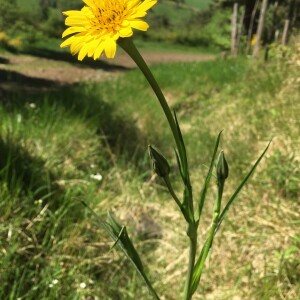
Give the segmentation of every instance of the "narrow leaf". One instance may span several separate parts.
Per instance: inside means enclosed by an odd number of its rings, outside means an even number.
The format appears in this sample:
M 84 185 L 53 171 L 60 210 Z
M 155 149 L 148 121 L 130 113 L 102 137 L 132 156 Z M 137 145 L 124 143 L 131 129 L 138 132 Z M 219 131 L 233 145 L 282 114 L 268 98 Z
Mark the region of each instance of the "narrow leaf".
M 255 170 L 258 165 L 266 153 L 272 141 L 273 140 L 271 140 L 261 155 L 255 163 L 251 169 L 242 182 L 234 193 L 229 200 L 221 214 L 218 220 L 218 223 L 214 232 L 214 238 L 216 234 L 229 208 L 241 190 Z M 204 251 L 208 245 L 209 249 L 208 253 L 210 253 L 212 245 L 213 239 L 212 240 L 209 246 L 207 243 L 209 242 L 207 238 L 204 244 L 202 248 L 201 252 L 196 262 L 193 275 L 191 288 L 192 294 L 194 294 L 199 284 L 202 273 L 202 269 L 200 269 L 200 265 L 203 258 L 203 257 Z M 204 258 L 205 260 L 207 257 Z
M 130 238 L 129 237 L 125 226 L 123 226 L 119 225 L 112 215 L 108 213 L 109 222 L 113 229 L 118 229 L 114 232 L 116 237 L 119 242 L 118 244 L 122 249 L 125 254 L 132 262 L 139 271 L 143 272 L 143 266 L 140 258 Z
M 174 111 L 174 116 L 176 124 L 181 146 L 179 150 L 178 148 L 179 154 L 179 155 L 183 171 L 184 176 L 185 178 L 185 182 L 188 178 L 188 166 L 186 150 L 180 127 L 178 121 L 177 116 L 175 110 Z
M 195 220 L 197 224 L 198 227 L 200 219 L 202 212 L 202 211 L 208 188 L 212 176 L 213 166 L 214 168 L 214 163 L 218 149 L 220 141 L 221 136 L 223 131 L 221 131 L 218 135 L 215 145 L 211 161 L 210 165 L 204 184 L 203 188 L 202 188 L 198 202 L 198 205 L 195 214 Z
M 200 269 L 201 263 L 204 253 L 204 251 L 207 246 L 208 240 L 206 240 L 202 248 L 199 256 L 195 265 L 192 279 L 191 292 L 192 296 L 194 294 L 197 289 L 199 285 L 200 280 L 202 273 L 202 269 Z M 208 254 L 209 254 L 211 249 L 212 243 L 209 245 L 209 249 Z M 207 257 L 203 258 L 206 260 Z
M 159 298 L 146 275 L 140 258 L 132 242 L 129 237 L 125 226 L 120 226 L 110 213 L 108 213 L 108 219 L 110 223 L 103 221 L 86 203 L 82 201 L 82 203 L 95 218 L 98 222 L 105 230 L 115 242 L 113 246 L 117 245 L 123 252 L 130 261 L 147 286 L 150 294 L 153 296 L 153 299 L 159 300 Z
M 178 166 L 181 177 L 184 183 L 184 181 L 185 181 L 183 172 L 179 156 L 177 151 L 176 150 L 175 148 L 175 152 Z
M 273 140 L 271 140 L 261 155 L 255 163 L 249 172 L 243 180 L 237 189 L 234 193 L 230 198 L 220 215 L 218 223 L 216 230 L 217 231 L 223 220 L 228 210 L 235 199 L 238 195 L 241 190 L 247 182 L 264 156 L 266 153 L 272 141 Z
M 87 208 L 87 209 L 95 218 L 97 221 L 103 228 L 111 238 L 115 241 L 118 239 L 116 238 L 114 232 L 109 224 L 103 220 L 83 201 L 80 202 Z
M 110 251 L 113 250 L 119 241 L 122 234 L 123 234 L 125 227 L 126 226 L 122 226 L 122 227 L 117 239 L 112 246 L 111 245 Z

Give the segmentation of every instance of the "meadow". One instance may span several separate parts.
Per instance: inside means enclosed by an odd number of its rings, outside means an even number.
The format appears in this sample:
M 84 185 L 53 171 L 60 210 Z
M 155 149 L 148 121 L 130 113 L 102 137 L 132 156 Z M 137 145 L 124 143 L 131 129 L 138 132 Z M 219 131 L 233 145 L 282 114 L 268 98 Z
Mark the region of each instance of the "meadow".
M 65 28 L 61 11 L 82 5 L 82 0 L 48 1 L 3 0 L 0 9 L 0 300 L 54 300 L 58 299 L 99 300 L 152 299 L 138 274 L 117 247 L 111 248 L 114 243 L 82 202 L 86 203 L 104 220 L 110 210 L 126 228 L 141 256 L 150 279 L 162 300 L 179 300 L 183 290 L 189 252 L 185 223 L 161 178 L 154 174 L 147 149 L 149 144 L 158 147 L 170 162 L 172 179 L 177 195 L 182 194 L 172 136 L 158 101 L 139 70 L 125 59 L 120 48 L 114 61 L 85 59 L 82 63 L 71 56 L 68 49 L 60 49 L 61 33 Z M 230 168 L 222 207 L 270 141 L 271 146 L 248 183 L 230 209 L 215 240 L 198 289 L 193 300 L 300 300 L 300 158 L 299 154 L 300 118 L 300 60 L 299 21 L 295 15 L 293 34 L 287 47 L 263 41 L 269 57 L 263 61 L 264 50 L 257 60 L 244 54 L 246 35 L 242 36 L 238 56 L 230 57 L 231 9 L 227 1 L 193 0 L 187 0 L 180 4 L 161 0 L 147 16 L 150 27 L 148 33 L 134 33 L 135 43 L 151 64 L 151 68 L 171 107 L 177 112 L 188 154 L 194 195 L 196 200 L 203 185 L 218 133 L 223 130 L 220 147 L 225 153 Z M 200 225 L 199 250 L 210 230 L 217 180 L 212 178 Z M 267 18 L 266 32 L 282 25 L 289 2 L 283 1 L 276 20 L 271 2 Z
M 150 277 L 162 299 L 177 299 L 182 289 L 188 254 L 184 223 L 160 179 L 153 175 L 146 148 L 149 143 L 159 147 L 171 162 L 172 176 L 177 172 L 170 131 L 153 93 L 138 70 L 129 70 L 98 82 L 84 82 L 70 86 L 58 86 L 52 89 L 23 91 L 16 89 L 1 90 L 0 114 L 1 125 L 0 130 L 0 261 L 1 299 L 151 299 L 137 274 L 118 250 L 110 251 L 111 241 L 79 201 L 84 201 L 101 216 L 105 217 L 107 210 L 112 210 L 120 221 L 124 223 L 147 264 Z M 296 63 L 299 53 L 294 52 L 294 61 L 292 56 L 284 60 L 275 58 L 268 63 L 254 62 L 251 58 L 221 59 L 206 62 L 159 64 L 151 67 L 172 108 L 176 110 L 181 124 L 190 159 L 192 181 L 195 195 L 199 194 L 217 134 L 224 129 L 221 146 L 224 150 L 230 167 L 230 172 L 225 199 L 230 194 L 271 139 L 272 144 L 265 158 L 231 210 L 217 238 L 195 299 L 298 299 L 300 295 L 299 181 L 300 177 L 299 160 L 299 68 Z M 203 237 L 209 227 L 213 201 L 208 201 L 205 207 L 202 231 Z

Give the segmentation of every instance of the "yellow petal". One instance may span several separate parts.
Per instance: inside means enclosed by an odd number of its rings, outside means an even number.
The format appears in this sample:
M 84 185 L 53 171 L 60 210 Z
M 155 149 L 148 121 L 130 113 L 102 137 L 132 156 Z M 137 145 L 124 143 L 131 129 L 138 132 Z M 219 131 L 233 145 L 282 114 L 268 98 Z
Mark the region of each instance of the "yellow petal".
M 82 15 L 81 11 L 73 10 L 69 10 L 71 11 L 67 11 L 63 12 L 63 15 L 69 16 L 74 15 L 72 16 L 77 16 Z
M 134 19 L 143 17 L 147 15 L 148 14 L 144 11 L 139 11 L 135 13 L 131 15 L 130 14 L 130 19 L 134 20 L 132 19 Z
M 95 51 L 98 46 L 100 41 L 98 40 L 93 40 L 93 41 L 89 43 L 88 57 L 92 57 L 93 56 Z
M 74 37 L 76 37 L 76 41 L 75 39 L 74 41 L 70 46 L 70 50 L 72 55 L 74 55 L 79 52 L 79 50 L 83 47 L 84 43 L 84 36 L 77 36 L 80 34 L 78 34 Z
M 89 23 L 85 16 L 76 17 L 72 16 L 70 16 L 66 18 L 65 23 L 68 26 L 72 26 L 76 27 L 80 26 L 81 27 L 83 25 L 88 25 Z
M 76 39 L 76 38 L 77 37 L 74 36 L 70 37 L 63 42 L 60 46 L 62 48 L 66 47 L 72 44 Z
M 148 10 L 156 4 L 158 2 L 155 0 L 146 0 L 144 1 L 138 6 L 137 11 L 146 11 Z
M 108 39 L 105 44 L 105 53 L 108 59 L 109 58 L 114 58 L 116 51 L 116 44 L 115 40 L 111 39 Z
M 136 6 L 142 1 L 138 0 L 130 0 L 132 1 L 128 1 L 127 6 L 129 8 L 131 8 Z
M 126 28 L 122 28 L 119 32 L 120 37 L 129 37 L 133 35 L 133 32 L 131 27 L 124 27 Z
M 122 27 L 128 27 L 130 24 L 128 20 L 123 20 L 123 22 L 121 24 Z
M 62 36 L 63 38 L 69 35 L 74 33 L 86 31 L 87 30 L 83 27 L 71 27 L 67 28 L 63 33 Z
M 93 9 L 89 7 L 85 6 L 81 9 L 81 11 L 85 16 L 90 17 L 94 17 Z
M 81 61 L 82 61 L 87 54 L 89 49 L 89 44 L 84 44 L 84 45 L 80 50 L 78 56 L 78 60 Z
M 98 59 L 101 55 L 104 49 L 105 44 L 103 43 L 105 42 L 100 42 L 100 43 L 96 49 L 94 55 L 94 60 Z
M 129 21 L 131 27 L 139 30 L 146 31 L 149 27 L 149 26 L 145 21 L 139 20 L 132 20 L 134 21 Z
M 83 42 L 79 42 L 77 43 L 71 44 L 70 49 L 71 53 L 73 56 L 78 53 L 83 46 L 84 44 Z
M 89 7 L 96 8 L 96 5 L 94 1 L 92 0 L 81 0 L 89 6 Z

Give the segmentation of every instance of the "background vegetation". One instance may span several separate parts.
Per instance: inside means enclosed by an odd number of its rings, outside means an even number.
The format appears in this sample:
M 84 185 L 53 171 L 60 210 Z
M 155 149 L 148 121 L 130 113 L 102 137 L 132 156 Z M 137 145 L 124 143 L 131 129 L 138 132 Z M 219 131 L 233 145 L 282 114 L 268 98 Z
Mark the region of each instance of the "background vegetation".
M 101 78 L 99 82 L 86 81 L 71 85 L 23 76 L 20 70 L 11 71 L 8 61 L 25 52 L 37 55 L 60 54 L 51 67 L 58 72 L 71 64 L 58 49 L 58 36 L 63 29 L 60 11 L 77 5 L 78 1 L 49 2 L 46 10 L 36 1 L 1 1 L 0 10 L 1 51 L 0 59 L 0 299 L 149 299 L 149 295 L 138 276 L 120 252 L 114 250 L 109 252 L 111 242 L 95 221 L 81 205 L 80 200 L 84 200 L 103 217 L 110 208 L 128 229 L 149 268 L 149 274 L 162 299 L 177 299 L 182 289 L 188 254 L 184 224 L 161 181 L 153 175 L 146 150 L 148 144 L 153 143 L 161 149 L 172 163 L 172 173 L 176 172 L 170 132 L 152 92 L 138 70 L 128 70 L 97 63 L 93 68 L 99 70 L 105 67 L 110 71 L 122 70 L 122 74 Z M 299 160 L 300 112 L 299 91 L 300 42 L 298 36 L 290 38 L 290 45 L 284 51 L 275 45 L 269 63 L 257 62 L 245 57 L 223 59 L 219 54 L 214 61 L 186 63 L 160 64 L 151 67 L 170 103 L 177 112 L 182 126 L 189 155 L 195 196 L 199 193 L 217 133 L 224 128 L 222 145 L 230 166 L 230 175 L 226 197 L 230 194 L 272 137 L 272 145 L 265 159 L 227 217 L 216 241 L 195 299 L 300 299 L 300 278 L 299 189 L 300 175 Z M 185 51 L 191 51 L 187 46 L 207 47 L 206 52 L 228 49 L 230 42 L 230 10 L 213 8 L 205 12 L 210 2 L 191 1 L 171 4 L 164 0 L 149 17 L 153 30 L 146 35 L 140 35 L 138 43 L 146 42 L 152 46 L 156 40 L 167 39 L 172 45 L 182 43 Z M 203 239 L 208 230 L 212 208 L 212 201 L 208 201 L 202 226 Z M 83 73 L 89 63 L 81 64 Z M 157 45 L 158 49 L 165 47 L 166 43 Z M 197 23 L 203 30 L 192 26 Z
M 138 33 L 141 39 L 155 41 L 167 41 L 174 44 L 182 44 L 195 47 L 203 46 L 211 49 L 226 50 L 230 49 L 231 19 L 233 3 L 240 3 L 240 15 L 245 9 L 242 32 L 245 37 L 249 30 L 251 16 L 255 6 L 256 0 L 241 1 L 237 0 L 220 0 L 216 1 L 208 0 L 161 0 L 148 15 L 148 19 L 153 29 L 145 33 Z M 44 47 L 53 43 L 53 39 L 59 39 L 64 28 L 64 19 L 61 12 L 73 8 L 79 8 L 83 5 L 81 0 L 67 0 L 63 1 L 53 0 L 1 0 L 0 15 L 0 43 L 11 49 L 28 50 L 38 47 Z M 276 31 L 282 33 L 285 20 L 290 19 L 290 27 L 295 29 L 300 27 L 300 0 L 285 0 L 281 1 L 271 0 L 269 6 L 263 38 L 263 43 L 271 44 L 274 40 Z M 252 35 L 255 34 L 259 17 L 260 5 L 258 5 L 254 20 Z M 240 43 L 242 48 L 244 44 Z

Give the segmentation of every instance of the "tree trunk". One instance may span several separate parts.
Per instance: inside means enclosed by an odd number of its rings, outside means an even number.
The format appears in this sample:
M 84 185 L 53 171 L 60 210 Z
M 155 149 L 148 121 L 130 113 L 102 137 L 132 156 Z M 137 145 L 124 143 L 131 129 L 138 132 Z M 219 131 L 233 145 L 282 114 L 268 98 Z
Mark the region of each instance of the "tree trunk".
M 268 2 L 268 0 L 263 0 L 262 5 L 259 21 L 258 28 L 256 34 L 256 42 L 254 46 L 253 55 L 254 58 L 257 58 L 259 53 L 261 37 L 263 32 L 265 18 Z
M 231 55 L 236 56 L 237 54 L 237 46 L 238 28 L 237 22 L 238 14 L 238 5 L 239 4 L 235 3 L 233 9 L 232 19 L 231 26 L 232 24 L 231 42 Z
M 259 2 L 259 0 L 257 0 L 255 3 L 254 7 L 252 11 L 250 20 L 248 30 L 247 45 L 246 49 L 246 53 L 248 54 L 250 53 L 251 43 L 252 38 L 253 30 L 254 25 L 255 17 L 257 10 Z
M 281 42 L 282 46 L 285 46 L 287 44 L 288 38 L 288 32 L 289 28 L 290 20 L 285 20 L 284 28 L 282 36 L 282 40 Z
M 237 39 L 237 52 L 239 51 L 240 45 L 241 37 L 243 33 L 243 26 L 245 15 L 245 9 L 243 9 L 243 11 L 240 17 L 240 20 L 238 28 Z

